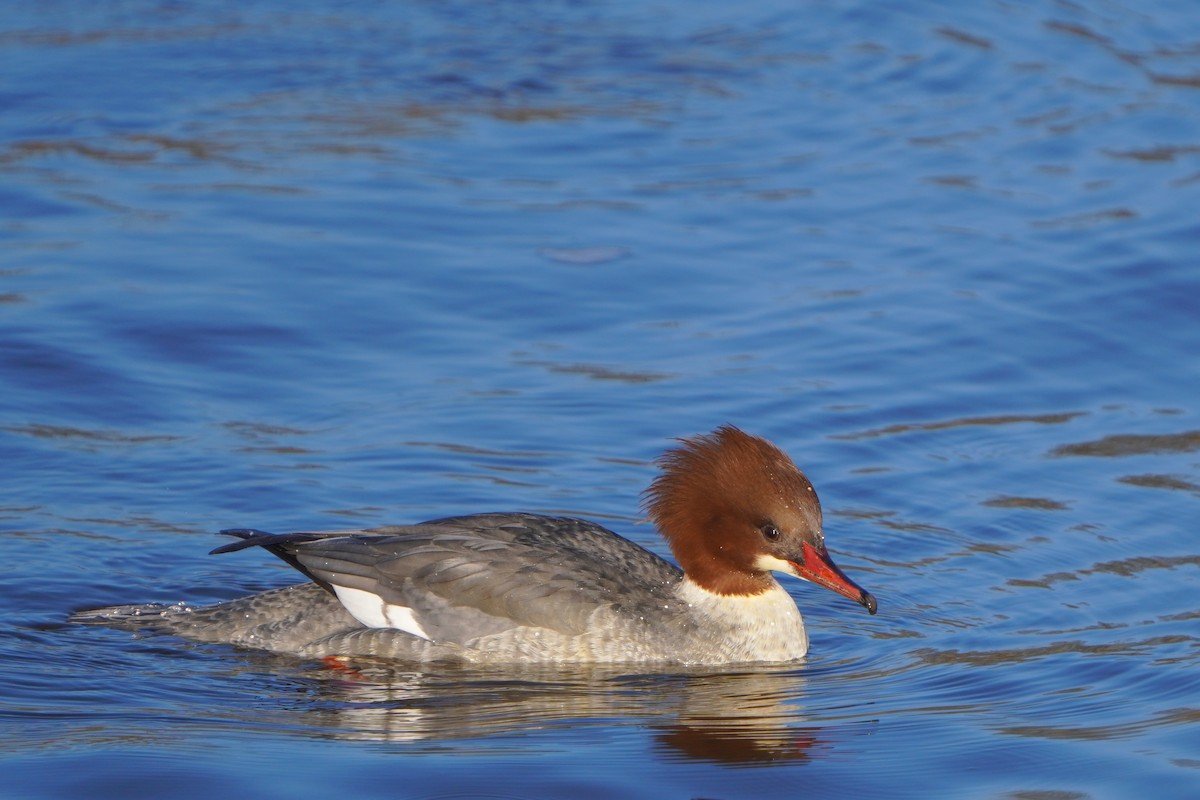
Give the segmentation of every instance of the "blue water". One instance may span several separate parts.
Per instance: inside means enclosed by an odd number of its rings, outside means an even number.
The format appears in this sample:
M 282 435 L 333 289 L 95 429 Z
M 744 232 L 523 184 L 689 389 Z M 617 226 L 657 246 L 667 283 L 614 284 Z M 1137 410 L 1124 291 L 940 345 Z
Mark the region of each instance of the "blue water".
M 1200 795 L 1200 18 L 1193 2 L 762 3 L 91 3 L 13 3 L 0 21 L 0 548 L 0 797 L 775 798 L 791 797 L 1188 798 Z M 637 502 L 667 441 L 727 422 L 771 439 L 791 453 L 821 492 L 829 544 L 840 565 L 880 600 L 879 616 L 811 585 L 789 584 L 810 623 L 812 656 L 799 667 L 699 674 L 607 671 L 485 673 L 370 664 L 351 672 L 264 654 L 64 623 L 71 610 L 125 602 L 212 602 L 291 582 L 295 574 L 261 554 L 208 557 L 218 528 L 337 529 L 496 509 L 580 514 L 661 549 Z

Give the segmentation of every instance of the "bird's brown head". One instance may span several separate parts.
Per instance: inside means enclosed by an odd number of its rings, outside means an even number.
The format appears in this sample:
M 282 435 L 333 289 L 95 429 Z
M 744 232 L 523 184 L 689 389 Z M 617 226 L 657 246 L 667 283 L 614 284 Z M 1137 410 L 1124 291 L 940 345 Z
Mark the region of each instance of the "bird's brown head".
M 877 610 L 874 598 L 855 584 L 834 565 L 824 545 L 820 502 L 810 481 L 783 451 L 764 439 L 750 435 L 727 424 L 708 434 L 682 439 L 680 446 L 668 450 L 659 460 L 661 471 L 645 493 L 645 508 L 668 543 L 681 567 L 691 580 L 711 592 L 727 595 L 757 595 L 772 587 L 771 571 L 784 572 L 816 583 L 862 603 L 872 615 Z

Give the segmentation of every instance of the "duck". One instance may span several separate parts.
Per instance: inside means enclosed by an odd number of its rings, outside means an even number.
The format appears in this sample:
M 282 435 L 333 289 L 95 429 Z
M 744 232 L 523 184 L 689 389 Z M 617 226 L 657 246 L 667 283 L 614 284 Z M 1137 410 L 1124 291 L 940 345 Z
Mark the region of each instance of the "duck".
M 824 542 L 821 506 L 812 482 L 779 447 L 730 424 L 709 433 L 683 438 L 658 459 L 659 472 L 643 495 L 643 508 L 674 555 L 677 565 L 599 524 L 577 518 L 526 513 L 481 513 L 365 529 L 277 534 L 244 527 L 220 531 L 236 540 L 212 551 L 215 555 L 261 547 L 295 568 L 307 581 L 208 606 L 150 604 L 117 606 L 75 613 L 73 621 L 158 631 L 187 638 L 313 658 L 485 664 L 659 664 L 718 665 L 800 661 L 809 651 L 809 639 L 799 607 L 775 575 L 799 578 L 853 600 L 875 615 L 878 602 L 834 564 Z

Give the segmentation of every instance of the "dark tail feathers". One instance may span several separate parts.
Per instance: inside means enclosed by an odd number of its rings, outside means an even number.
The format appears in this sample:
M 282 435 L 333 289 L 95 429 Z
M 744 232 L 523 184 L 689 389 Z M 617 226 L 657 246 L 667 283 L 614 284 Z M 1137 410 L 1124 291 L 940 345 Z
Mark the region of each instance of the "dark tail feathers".
M 224 529 L 219 534 L 237 537 L 239 541 L 223 545 L 212 550 L 209 554 L 219 554 L 233 552 L 257 546 L 264 548 L 321 586 L 332 594 L 335 593 L 331 585 L 312 574 L 294 555 L 295 545 L 330 537 L 330 534 L 314 533 L 298 533 L 276 534 L 254 529 Z

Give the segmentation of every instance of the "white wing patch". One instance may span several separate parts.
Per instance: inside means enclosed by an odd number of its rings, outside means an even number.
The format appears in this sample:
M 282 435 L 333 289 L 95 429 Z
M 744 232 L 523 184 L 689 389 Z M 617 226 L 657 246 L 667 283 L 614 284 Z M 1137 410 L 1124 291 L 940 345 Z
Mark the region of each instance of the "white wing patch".
M 433 641 L 416 620 L 411 608 L 386 603 L 379 596 L 364 590 L 344 587 L 332 584 L 338 599 L 350 614 L 365 626 L 373 628 L 388 628 L 397 629 L 426 640 Z

